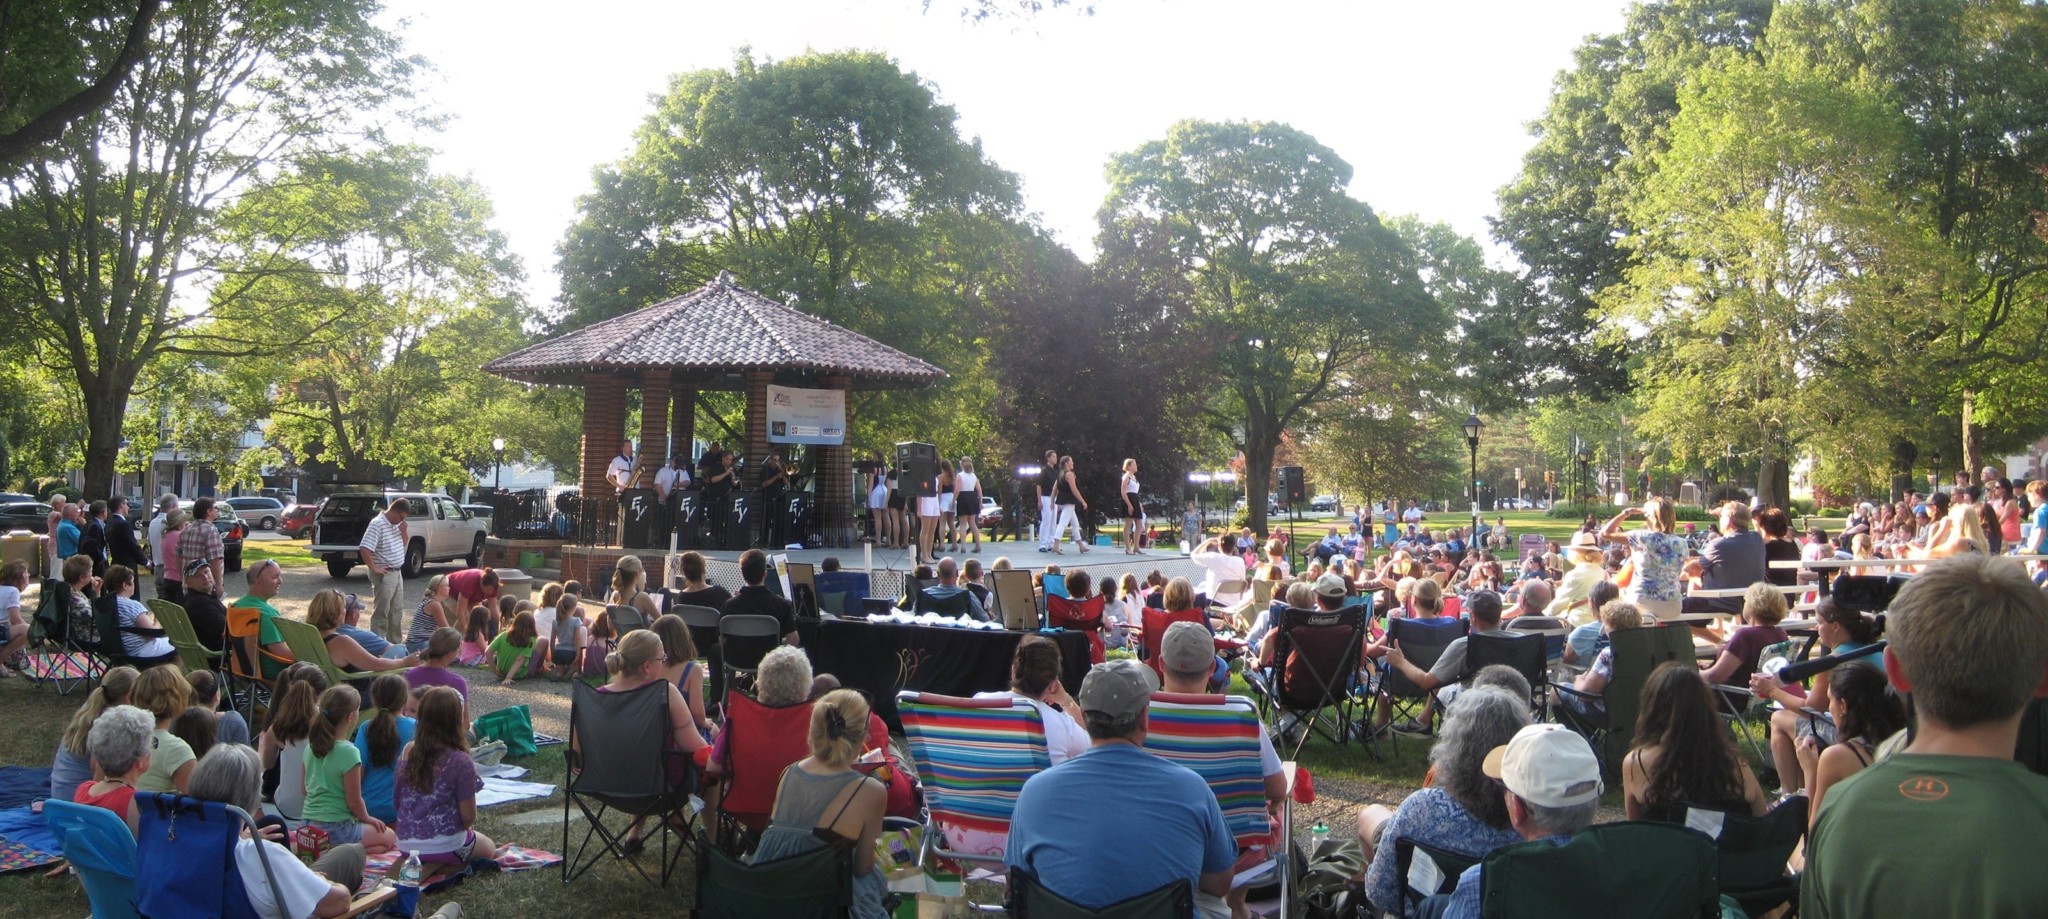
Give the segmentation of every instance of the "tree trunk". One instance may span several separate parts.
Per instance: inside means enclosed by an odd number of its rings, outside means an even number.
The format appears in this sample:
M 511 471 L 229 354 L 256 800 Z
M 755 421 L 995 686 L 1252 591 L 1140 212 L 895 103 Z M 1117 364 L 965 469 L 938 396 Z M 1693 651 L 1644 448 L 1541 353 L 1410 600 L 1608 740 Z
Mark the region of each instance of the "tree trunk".
M 1787 459 L 1777 454 L 1769 445 L 1762 450 L 1759 460 L 1757 494 L 1763 506 L 1785 509 L 1789 512 L 1790 506 L 1789 481 L 1789 463 Z
M 95 381 L 100 392 L 87 391 L 84 398 L 88 436 L 84 457 L 82 491 L 86 501 L 110 498 L 120 447 L 122 423 L 130 392 L 129 382 L 103 374 Z
M 1896 502 L 1904 500 L 1906 493 L 1914 488 L 1913 469 L 1918 456 L 1916 444 L 1902 438 L 1895 437 L 1891 444 L 1892 460 L 1890 482 L 1890 500 Z
M 1254 423 L 1247 426 L 1244 449 L 1246 460 L 1245 478 L 1247 507 L 1250 528 L 1262 542 L 1268 535 L 1267 497 L 1271 489 L 1272 462 L 1279 443 L 1278 431 L 1265 431 L 1265 425 Z
M 1961 430 L 1962 464 L 1960 468 L 1974 481 L 1977 471 L 1986 465 L 1982 460 L 1978 429 L 1974 422 L 1974 390 L 1965 388 L 1961 396 Z M 1951 476 L 1951 470 L 1942 470 L 1941 475 L 1944 482 Z

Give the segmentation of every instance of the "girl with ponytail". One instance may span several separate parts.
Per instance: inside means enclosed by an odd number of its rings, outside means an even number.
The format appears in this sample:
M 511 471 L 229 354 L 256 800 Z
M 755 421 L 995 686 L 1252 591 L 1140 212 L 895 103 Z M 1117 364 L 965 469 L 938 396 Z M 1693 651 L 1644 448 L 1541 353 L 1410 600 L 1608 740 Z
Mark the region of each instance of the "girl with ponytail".
M 305 791 L 304 816 L 308 825 L 323 831 L 333 844 L 361 843 L 370 854 L 394 848 L 397 838 L 384 822 L 369 813 L 363 795 L 363 770 L 361 754 L 349 740 L 359 720 L 361 697 L 352 686 L 338 684 L 320 695 L 304 753 Z
M 309 662 L 296 662 L 280 673 L 274 685 L 269 724 L 258 739 L 258 752 L 266 772 L 266 783 L 271 783 L 268 773 L 275 769 L 273 802 L 282 817 L 294 821 L 303 819 L 305 800 L 304 754 L 317 708 L 317 696 L 328 687 L 323 669 Z
M 99 717 L 111 707 L 129 703 L 133 688 L 141 673 L 133 666 L 120 666 L 109 669 L 75 712 L 60 739 L 52 769 L 50 797 L 62 801 L 69 801 L 78 786 L 96 779 L 88 747 L 90 730 Z
M 647 629 L 635 629 L 621 638 L 616 649 L 607 655 L 606 664 L 611 676 L 610 681 L 596 689 L 603 693 L 621 693 L 637 691 L 651 684 L 660 684 L 660 688 L 648 691 L 662 692 L 666 695 L 669 724 L 668 751 L 697 758 L 701 749 L 708 759 L 709 745 L 697 728 L 687 704 L 675 684 L 664 678 L 663 670 L 667 657 L 660 637 Z M 680 786 L 689 778 L 688 760 L 681 756 L 669 756 L 667 772 L 670 784 Z M 636 820 L 629 828 L 623 847 L 629 852 L 638 850 L 644 839 L 640 820 Z M 572 729 L 569 741 L 572 750 L 578 749 L 578 739 Z M 679 832 L 688 832 L 687 827 L 678 827 Z
M 854 851 L 853 915 L 859 919 L 887 919 L 882 903 L 887 884 L 874 858 L 875 840 L 881 828 L 887 797 L 885 786 L 853 768 L 868 734 L 869 707 L 865 698 L 855 691 L 842 689 L 828 693 L 813 704 L 808 739 L 811 755 L 788 768 L 783 774 L 768 828 L 763 833 L 752 860 L 757 864 L 808 851 L 835 841 L 850 843 Z
M 372 717 L 357 728 L 353 741 L 363 764 L 362 795 L 371 815 L 389 825 L 395 821 L 393 778 L 403 748 L 415 738 L 416 720 L 405 713 L 412 709 L 412 700 L 406 677 L 388 672 L 377 677 L 370 687 Z

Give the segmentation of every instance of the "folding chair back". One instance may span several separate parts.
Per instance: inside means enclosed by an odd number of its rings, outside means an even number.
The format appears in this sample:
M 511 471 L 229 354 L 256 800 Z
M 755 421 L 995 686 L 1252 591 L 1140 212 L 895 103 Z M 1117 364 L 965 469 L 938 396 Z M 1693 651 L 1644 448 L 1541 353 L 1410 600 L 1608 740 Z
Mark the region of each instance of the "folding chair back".
M 770 615 L 724 615 L 718 622 L 719 638 L 718 646 L 728 695 L 730 695 L 736 676 L 752 677 L 764 656 L 782 642 L 780 622 Z
M 1041 624 L 1030 572 L 1013 569 L 989 572 L 992 596 L 1004 627 L 1013 630 L 1036 630 Z
M 1598 749 L 1603 763 L 1603 772 L 1612 779 L 1621 776 L 1621 764 L 1632 744 L 1634 727 L 1639 715 L 1642 690 L 1656 667 L 1668 661 L 1694 659 L 1691 630 L 1675 626 L 1649 626 L 1612 632 L 1608 635 L 1613 659 L 1613 675 L 1603 692 L 1607 715 L 1606 727 L 1600 732 Z
M 72 591 L 68 583 L 56 578 L 46 578 L 42 580 L 38 604 L 30 622 L 33 640 L 61 644 L 68 639 L 72 616 L 71 607 Z
M 720 636 L 719 631 L 720 611 L 710 607 L 682 604 L 676 604 L 671 611 L 684 621 L 693 643 L 702 655 L 717 648 Z
M 57 836 L 63 856 L 84 882 L 94 919 L 130 919 L 137 916 L 136 841 L 123 818 L 106 809 L 54 799 L 45 800 L 45 820 Z
M 1546 641 L 1542 635 L 1535 633 L 1509 635 L 1476 631 L 1467 638 L 1465 673 L 1461 678 L 1467 680 L 1482 668 L 1492 665 L 1507 665 L 1528 679 L 1532 692 L 1529 700 L 1536 720 L 1542 720 L 1546 708 L 1544 704 L 1547 675 Z
M 134 796 L 139 816 L 136 873 L 139 912 L 149 916 L 213 916 L 235 919 L 258 916 L 246 892 L 244 879 L 233 853 L 244 828 L 255 834 L 256 826 L 247 813 L 231 805 L 176 795 L 143 792 Z M 265 846 L 256 847 L 274 903 L 286 902 L 278 888 Z
M 766 706 L 744 693 L 733 693 L 726 700 L 721 768 L 728 784 L 719 805 L 719 820 L 729 826 L 737 824 L 756 836 L 765 829 L 774 805 L 778 783 L 785 768 L 809 755 L 807 738 L 813 704 L 809 701 L 781 708 Z
M 669 719 L 668 684 L 658 681 L 628 692 L 603 692 L 580 681 L 572 681 L 569 742 L 564 746 L 568 769 L 564 787 L 564 883 L 575 878 L 603 857 L 603 850 L 584 860 L 593 836 L 603 836 L 604 850 L 621 852 L 622 835 L 614 835 L 602 818 L 611 809 L 637 817 L 661 817 L 653 824 L 663 839 L 659 883 L 665 884 L 686 846 L 676 846 L 671 856 L 667 830 L 671 817 L 687 820 L 691 775 L 688 755 L 668 750 L 672 726 Z M 572 803 L 583 812 L 586 829 L 582 842 L 572 853 L 570 809 Z M 670 781 L 671 767 L 680 759 L 683 781 Z M 633 867 L 651 883 L 656 880 L 633 858 Z
M 1147 662 L 1164 683 L 1163 663 L 1161 659 L 1161 645 L 1165 631 L 1174 623 L 1186 621 L 1201 624 L 1207 629 L 1207 617 L 1200 609 L 1192 609 L 1169 613 L 1165 610 L 1148 607 L 1141 611 L 1142 643 Z
M 1357 698 L 1352 691 L 1357 676 L 1366 627 L 1365 607 L 1341 607 L 1335 610 L 1289 608 L 1280 611 L 1270 641 L 1275 642 L 1270 699 L 1280 710 L 1294 714 L 1312 730 L 1339 746 L 1348 742 Z M 1334 719 L 1324 717 L 1324 710 L 1335 709 Z
M 1424 900 L 1431 896 L 1450 893 L 1455 889 L 1461 874 L 1480 859 L 1425 844 L 1401 835 L 1394 840 L 1397 876 L 1400 884 L 1400 901 L 1390 912 L 1403 918 L 1417 916 Z
M 1543 636 L 1545 644 L 1546 661 L 1555 661 L 1560 660 L 1571 629 L 1570 625 L 1564 620 L 1558 618 L 1545 616 L 1524 616 L 1506 620 L 1505 626 L 1508 630 L 1527 632 Z
M 1745 813 L 1730 813 L 1711 809 L 1687 807 L 1685 825 L 1714 839 L 1717 848 L 1719 892 L 1736 900 L 1748 915 L 1760 916 L 1782 904 L 1798 899 L 1798 879 L 1787 874 L 1787 861 L 1803 837 L 1808 824 L 1809 798 L 1803 794 L 1788 796 L 1763 817 L 1752 817 Z
M 972 607 L 972 594 L 964 590 L 945 599 L 937 599 L 920 589 L 911 595 L 913 611 L 919 613 L 930 612 L 949 617 L 970 614 Z
M 94 655 L 88 650 L 77 647 L 74 642 L 74 629 L 91 629 L 90 617 L 82 621 L 74 619 L 72 607 L 72 592 L 68 584 L 58 579 L 44 579 L 38 604 L 29 621 L 30 647 L 26 656 L 27 666 L 24 674 L 33 682 L 49 684 L 61 696 L 99 677 L 102 672 Z
M 727 853 L 700 834 L 697 843 L 697 897 L 692 915 L 701 919 L 842 919 L 848 915 L 852 900 L 853 848 L 845 843 L 822 845 L 814 849 L 770 861 L 749 864 Z
M 305 622 L 278 617 L 274 624 L 290 650 L 299 661 L 312 663 L 321 668 L 330 686 L 341 685 L 352 680 L 362 680 L 375 674 L 348 674 L 334 664 L 318 629 Z
M 207 648 L 200 640 L 186 610 L 179 604 L 159 599 L 152 599 L 146 604 L 162 626 L 178 655 L 181 668 L 185 673 L 215 669 L 219 664 L 224 649 Z
M 610 604 L 605 608 L 615 635 L 622 637 L 630 631 L 648 628 L 648 622 L 643 612 L 636 606 L 629 604 Z
M 1415 619 L 1393 618 L 1387 622 L 1390 640 L 1398 643 L 1407 660 L 1425 672 L 1430 669 L 1454 640 L 1469 633 L 1469 624 L 1466 620 L 1445 618 Z M 1393 698 L 1418 699 L 1428 696 L 1428 691 L 1406 678 L 1398 669 L 1387 668 L 1381 689 Z
M 1090 645 L 1091 664 L 1105 662 L 1105 650 L 1100 633 L 1106 600 L 1105 596 L 1099 594 L 1085 601 L 1075 601 L 1064 597 L 1046 596 L 1047 619 L 1050 626 L 1085 633 Z
M 1480 878 L 1481 919 L 1550 919 L 1554 917 L 1627 916 L 1636 919 L 1704 919 L 1721 915 L 1716 877 L 1717 855 L 1713 842 L 1702 834 L 1671 824 L 1633 821 L 1590 826 L 1559 846 L 1540 840 L 1503 847 L 1486 856 Z
M 1228 827 L 1240 849 L 1271 842 L 1273 831 L 1266 807 L 1259 735 L 1263 728 L 1253 701 L 1244 697 L 1155 692 L 1149 705 L 1144 750 L 1184 766 L 1201 776 L 1219 800 Z
M 1148 892 L 1099 908 L 1083 906 L 1047 888 L 1030 872 L 1019 869 L 1012 872 L 1005 908 L 1012 919 L 1190 919 L 1193 915 L 1193 889 L 1189 882 L 1176 880 Z
M 929 817 L 925 845 L 936 847 L 942 844 L 942 828 L 952 827 L 998 834 L 1007 833 L 1018 796 L 1026 780 L 1051 766 L 1043 722 L 1037 710 L 1024 700 L 1005 698 L 970 699 L 906 691 L 898 693 L 897 704 L 910 752 L 923 788 Z M 933 849 L 947 858 L 999 863 L 1001 858 Z
M 262 722 L 257 718 L 257 708 L 267 705 L 267 693 L 275 682 L 263 673 L 262 662 L 273 662 L 281 666 L 292 662 L 272 653 L 260 643 L 260 611 L 252 608 L 230 606 L 227 611 L 227 692 L 241 701 L 243 714 L 253 730 L 260 730 Z
M 101 671 L 129 662 L 124 646 L 116 597 L 111 594 L 103 594 L 93 599 L 91 606 L 96 642 L 89 644 L 80 643 L 81 648 L 97 656 L 102 662 Z

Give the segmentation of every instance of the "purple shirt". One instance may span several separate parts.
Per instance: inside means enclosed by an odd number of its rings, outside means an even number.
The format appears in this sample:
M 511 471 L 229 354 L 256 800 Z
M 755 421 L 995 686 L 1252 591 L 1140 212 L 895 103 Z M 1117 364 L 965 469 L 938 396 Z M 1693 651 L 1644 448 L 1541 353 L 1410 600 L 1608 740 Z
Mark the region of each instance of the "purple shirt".
M 464 677 L 447 667 L 417 666 L 406 671 L 405 676 L 410 690 L 416 693 L 428 687 L 443 686 L 454 689 L 467 701 L 467 685 Z
M 405 776 L 407 760 L 400 759 L 393 785 L 394 806 L 397 818 L 395 828 L 399 840 L 430 840 L 459 833 L 465 829 L 461 822 L 460 803 L 473 798 L 484 785 L 475 770 L 475 765 L 467 750 L 447 750 L 442 753 L 435 770 L 431 789 L 423 793 L 414 788 Z

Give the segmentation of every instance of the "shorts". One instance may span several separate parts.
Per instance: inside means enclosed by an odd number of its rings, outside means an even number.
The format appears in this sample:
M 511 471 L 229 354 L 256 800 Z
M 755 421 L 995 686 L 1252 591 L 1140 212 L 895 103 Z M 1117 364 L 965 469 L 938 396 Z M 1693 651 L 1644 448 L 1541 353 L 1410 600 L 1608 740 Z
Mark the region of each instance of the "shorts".
M 938 496 L 939 511 L 943 514 L 953 513 L 955 509 L 956 496 L 952 493 L 946 493 Z
M 558 666 L 567 667 L 575 664 L 578 652 L 576 648 L 558 645 L 551 648 L 551 656 L 554 664 Z
M 1815 737 L 1823 747 L 1837 743 L 1837 730 L 1830 714 L 1825 712 L 1800 712 L 1795 731 L 1795 739 Z
M 941 502 L 938 496 L 922 496 L 917 499 L 918 503 L 918 515 L 922 517 L 936 517 L 941 515 Z
M 464 866 L 469 863 L 475 846 L 476 834 L 472 829 L 464 832 L 465 838 L 462 844 L 454 850 L 434 852 L 422 849 L 417 850 L 421 861 L 427 863 Z M 407 844 L 416 841 L 400 840 L 401 851 L 407 849 Z
M 353 820 L 336 822 L 314 821 L 307 821 L 305 825 L 319 829 L 326 834 L 330 843 L 334 845 L 341 845 L 361 842 L 363 837 L 363 825 Z

